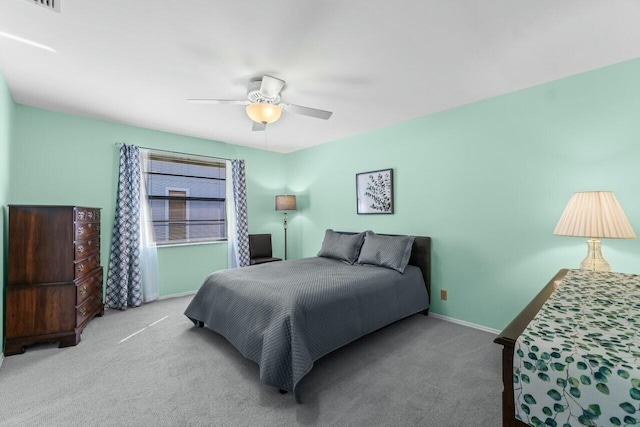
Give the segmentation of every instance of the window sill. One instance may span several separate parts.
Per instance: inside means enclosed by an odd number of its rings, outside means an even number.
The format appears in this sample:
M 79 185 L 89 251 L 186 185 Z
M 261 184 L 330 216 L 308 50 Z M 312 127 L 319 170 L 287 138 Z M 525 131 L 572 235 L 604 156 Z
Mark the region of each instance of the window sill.
M 223 240 L 210 241 L 198 242 L 192 242 L 176 243 L 157 245 L 155 246 L 159 249 L 164 248 L 168 248 L 184 246 L 190 246 L 209 245 L 213 245 L 225 243 L 229 243 L 228 242 L 227 238 Z

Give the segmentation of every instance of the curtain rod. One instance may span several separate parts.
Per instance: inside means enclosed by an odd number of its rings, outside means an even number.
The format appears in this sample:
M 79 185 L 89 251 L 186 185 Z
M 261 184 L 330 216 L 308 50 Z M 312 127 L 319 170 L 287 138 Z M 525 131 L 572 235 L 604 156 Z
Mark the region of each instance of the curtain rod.
M 217 157 L 205 155 L 189 153 L 180 152 L 176 151 L 166 150 L 161 149 L 138 146 L 138 148 L 154 151 L 157 151 L 170 153 L 191 156 L 197 156 L 223 160 L 236 160 L 238 159 L 233 159 L 222 157 Z M 116 142 L 114 145 L 117 147 L 121 147 L 126 144 L 121 142 Z

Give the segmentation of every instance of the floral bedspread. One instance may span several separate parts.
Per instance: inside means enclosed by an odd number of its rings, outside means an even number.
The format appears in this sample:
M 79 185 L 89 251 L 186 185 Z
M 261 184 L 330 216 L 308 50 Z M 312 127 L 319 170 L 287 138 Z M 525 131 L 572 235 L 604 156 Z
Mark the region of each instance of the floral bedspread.
M 640 275 L 570 270 L 516 342 L 514 357 L 514 392 L 516 417 L 532 426 L 626 426 L 640 424 Z

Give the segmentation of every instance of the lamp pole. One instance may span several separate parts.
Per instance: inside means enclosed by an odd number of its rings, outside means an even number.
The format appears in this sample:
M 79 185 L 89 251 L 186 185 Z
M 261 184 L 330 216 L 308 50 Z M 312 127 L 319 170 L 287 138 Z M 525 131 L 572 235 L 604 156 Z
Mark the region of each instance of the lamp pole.
M 288 218 L 287 216 L 287 212 L 284 212 L 284 218 L 283 216 L 284 222 L 284 259 L 287 260 L 287 222 Z

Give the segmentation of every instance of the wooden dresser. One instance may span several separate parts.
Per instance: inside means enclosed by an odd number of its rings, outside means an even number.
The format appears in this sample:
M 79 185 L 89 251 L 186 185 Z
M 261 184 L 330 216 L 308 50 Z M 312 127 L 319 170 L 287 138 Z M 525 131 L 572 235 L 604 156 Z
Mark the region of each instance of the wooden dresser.
M 503 383 L 502 404 L 502 409 L 503 427 L 525 427 L 528 425 L 515 418 L 514 389 L 513 385 L 514 369 L 514 350 L 517 339 L 526 328 L 556 288 L 556 283 L 562 279 L 567 273 L 568 269 L 563 269 L 558 272 L 538 294 L 498 336 L 494 342 L 503 346 L 502 359 L 502 379 Z
M 100 209 L 71 206 L 27 206 L 9 205 L 8 258 L 8 276 L 6 294 L 6 327 L 5 356 L 25 352 L 25 346 L 42 342 L 60 342 L 59 348 L 78 344 L 83 329 L 93 317 L 105 313 L 102 300 L 103 288 L 103 271 L 100 265 Z

